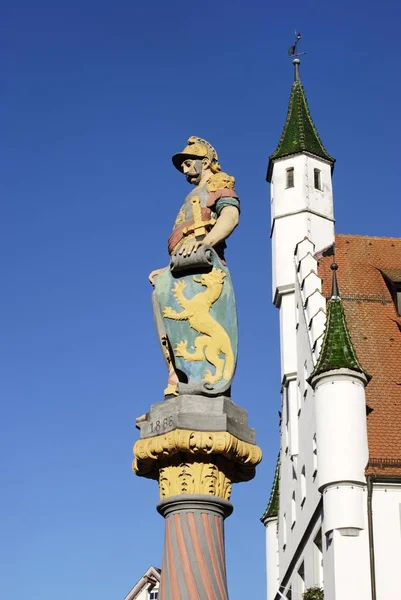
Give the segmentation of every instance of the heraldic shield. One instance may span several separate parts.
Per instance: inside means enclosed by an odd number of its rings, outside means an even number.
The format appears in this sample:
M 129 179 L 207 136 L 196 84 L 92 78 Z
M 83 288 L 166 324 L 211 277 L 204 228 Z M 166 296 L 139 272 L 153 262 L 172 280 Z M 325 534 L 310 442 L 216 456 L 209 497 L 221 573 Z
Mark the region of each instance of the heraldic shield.
M 207 246 L 201 246 L 188 256 L 184 256 L 177 253 L 172 255 L 170 267 L 155 278 L 155 287 L 153 301 L 154 314 L 159 335 L 168 362 L 172 362 L 178 378 L 178 393 L 200 394 L 213 396 L 229 392 L 234 375 L 238 349 L 238 334 L 237 315 L 233 288 L 229 271 L 212 248 Z

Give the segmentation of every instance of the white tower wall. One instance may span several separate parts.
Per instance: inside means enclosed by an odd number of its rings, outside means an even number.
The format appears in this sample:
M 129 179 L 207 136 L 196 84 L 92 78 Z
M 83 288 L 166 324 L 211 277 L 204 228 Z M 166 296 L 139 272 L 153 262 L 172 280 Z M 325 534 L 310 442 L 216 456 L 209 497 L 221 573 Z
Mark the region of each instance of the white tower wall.
M 271 185 L 272 254 L 273 266 L 273 298 L 276 305 L 280 303 L 279 297 L 282 292 L 293 288 L 295 276 L 294 267 L 294 252 L 297 244 L 306 237 L 313 241 L 316 252 L 334 243 L 334 226 L 331 169 L 330 164 L 323 160 L 305 153 L 301 153 L 277 160 L 274 164 Z M 294 187 L 287 187 L 287 169 L 294 169 Z M 321 189 L 315 188 L 314 172 L 316 168 L 320 173 Z
M 278 534 L 277 530 L 278 522 L 278 518 L 270 518 L 266 524 L 266 554 L 267 562 L 266 560 L 267 572 L 267 600 L 274 600 L 278 587 L 278 577 L 279 573 L 278 568 Z
M 326 373 L 320 377 L 315 386 L 316 418 L 318 462 L 318 485 L 320 490 L 331 484 L 339 482 L 358 482 L 367 483 L 364 472 L 368 461 L 368 449 L 366 415 L 365 385 L 356 373 L 344 369 Z
M 324 555 L 323 565 L 324 577 L 324 594 L 325 600 L 371 600 L 371 588 L 369 558 L 369 547 L 366 518 L 365 514 L 364 530 L 357 535 L 348 535 L 348 532 L 334 530 L 330 537 L 326 541 L 327 550 Z M 391 600 L 386 598 L 382 600 Z

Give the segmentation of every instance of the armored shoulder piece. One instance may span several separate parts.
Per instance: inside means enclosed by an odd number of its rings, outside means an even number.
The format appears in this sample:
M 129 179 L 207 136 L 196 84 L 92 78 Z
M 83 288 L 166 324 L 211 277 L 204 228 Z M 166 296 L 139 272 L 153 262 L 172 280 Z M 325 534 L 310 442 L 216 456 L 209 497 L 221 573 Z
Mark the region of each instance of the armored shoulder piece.
M 223 172 L 218 172 L 211 177 L 207 183 L 207 187 L 208 191 L 212 193 L 224 188 L 234 189 L 235 178 Z

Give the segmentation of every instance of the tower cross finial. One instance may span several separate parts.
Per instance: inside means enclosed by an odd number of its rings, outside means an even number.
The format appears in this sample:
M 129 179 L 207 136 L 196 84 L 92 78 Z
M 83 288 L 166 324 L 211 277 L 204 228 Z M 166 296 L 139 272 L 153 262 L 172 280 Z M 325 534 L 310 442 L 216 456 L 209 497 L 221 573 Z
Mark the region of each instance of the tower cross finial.
M 333 262 L 330 267 L 332 271 L 332 286 L 331 299 L 338 299 L 340 298 L 340 294 L 338 284 L 336 272 L 338 270 L 338 266 L 336 262 Z
M 295 37 L 294 44 L 289 48 L 288 53 L 289 57 L 293 57 L 294 71 L 294 81 L 300 81 L 299 71 L 299 67 L 300 61 L 298 57 L 307 53 L 305 52 L 298 52 L 298 44 L 301 39 L 301 34 L 295 30 Z

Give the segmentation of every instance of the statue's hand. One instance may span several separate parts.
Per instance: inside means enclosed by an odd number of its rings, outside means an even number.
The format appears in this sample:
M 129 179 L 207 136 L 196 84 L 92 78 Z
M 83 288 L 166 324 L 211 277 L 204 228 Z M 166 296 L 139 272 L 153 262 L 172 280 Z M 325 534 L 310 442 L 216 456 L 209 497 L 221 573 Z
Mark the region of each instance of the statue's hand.
M 184 257 L 188 257 L 200 247 L 205 244 L 204 243 L 203 241 L 198 241 L 195 239 L 190 239 L 184 243 L 178 251 L 178 254 L 182 255 Z
M 149 274 L 148 278 L 153 287 L 154 285 L 154 281 L 155 277 L 159 275 L 166 270 L 167 267 L 163 268 L 162 268 L 154 270 Z

